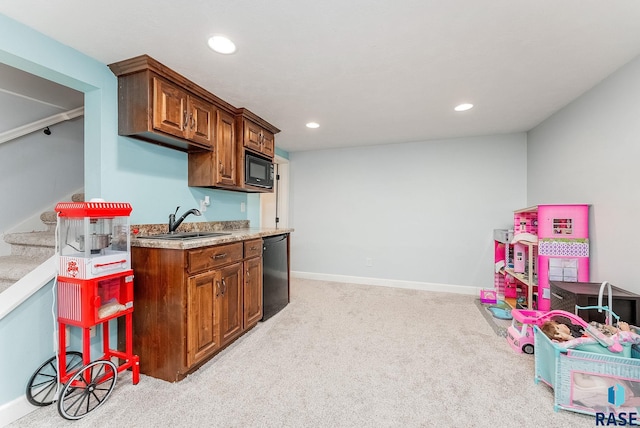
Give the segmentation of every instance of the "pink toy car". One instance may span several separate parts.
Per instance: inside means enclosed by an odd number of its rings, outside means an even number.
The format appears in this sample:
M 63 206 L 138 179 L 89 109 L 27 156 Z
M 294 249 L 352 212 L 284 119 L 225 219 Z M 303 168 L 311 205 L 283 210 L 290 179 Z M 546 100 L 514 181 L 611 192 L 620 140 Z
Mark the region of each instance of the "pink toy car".
M 537 325 L 541 316 L 547 312 L 542 311 L 513 309 L 511 312 L 512 318 L 512 324 L 507 330 L 507 341 L 514 351 L 519 353 L 534 354 L 534 338 L 533 325 Z

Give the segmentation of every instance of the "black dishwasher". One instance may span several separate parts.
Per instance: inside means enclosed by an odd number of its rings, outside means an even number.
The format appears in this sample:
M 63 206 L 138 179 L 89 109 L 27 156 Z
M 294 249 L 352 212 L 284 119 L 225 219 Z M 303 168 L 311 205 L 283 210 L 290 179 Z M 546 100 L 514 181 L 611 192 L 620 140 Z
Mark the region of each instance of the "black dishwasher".
M 263 238 L 263 322 L 274 315 L 284 308 L 289 302 L 289 272 L 287 248 L 288 246 L 288 234 L 282 234 Z

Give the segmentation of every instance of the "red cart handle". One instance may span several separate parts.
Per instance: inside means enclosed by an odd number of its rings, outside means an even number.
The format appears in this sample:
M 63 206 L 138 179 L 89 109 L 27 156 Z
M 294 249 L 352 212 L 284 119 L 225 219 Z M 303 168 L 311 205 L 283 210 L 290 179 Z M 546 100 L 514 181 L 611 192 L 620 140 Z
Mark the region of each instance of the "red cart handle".
M 95 268 L 96 266 L 97 268 L 111 265 L 127 263 L 125 259 L 122 260 L 108 263 L 99 264 L 95 264 Z

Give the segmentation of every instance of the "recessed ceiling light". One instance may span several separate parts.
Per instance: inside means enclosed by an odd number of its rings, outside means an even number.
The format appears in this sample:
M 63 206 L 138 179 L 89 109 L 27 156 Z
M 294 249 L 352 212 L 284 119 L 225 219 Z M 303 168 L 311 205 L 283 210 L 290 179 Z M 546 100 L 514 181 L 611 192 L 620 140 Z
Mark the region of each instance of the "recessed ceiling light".
M 314 122 L 310 122 L 306 124 L 306 127 L 314 129 L 317 128 L 319 128 L 320 125 L 318 123 Z
M 222 36 L 213 36 L 209 38 L 208 43 L 209 47 L 216 52 L 223 54 L 233 54 L 236 50 L 236 46 L 231 40 L 226 37 Z
M 454 110 L 458 112 L 466 111 L 472 108 L 473 108 L 473 104 L 468 103 L 464 103 L 455 107 Z

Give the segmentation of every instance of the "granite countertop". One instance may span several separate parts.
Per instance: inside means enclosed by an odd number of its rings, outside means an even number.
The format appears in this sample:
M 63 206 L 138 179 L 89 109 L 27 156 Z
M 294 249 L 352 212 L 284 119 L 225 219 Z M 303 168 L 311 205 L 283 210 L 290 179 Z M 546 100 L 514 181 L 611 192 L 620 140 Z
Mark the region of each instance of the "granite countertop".
M 179 231 L 186 232 L 225 232 L 229 235 L 206 237 L 202 237 L 182 240 L 168 239 L 151 239 L 139 238 L 143 236 L 167 233 L 167 225 L 131 225 L 131 247 L 177 249 L 182 250 L 242 241 L 283 234 L 293 233 L 293 229 L 289 228 L 278 229 L 272 228 L 253 228 L 249 227 L 248 221 L 230 221 L 228 222 L 212 222 L 184 223 L 180 226 Z

